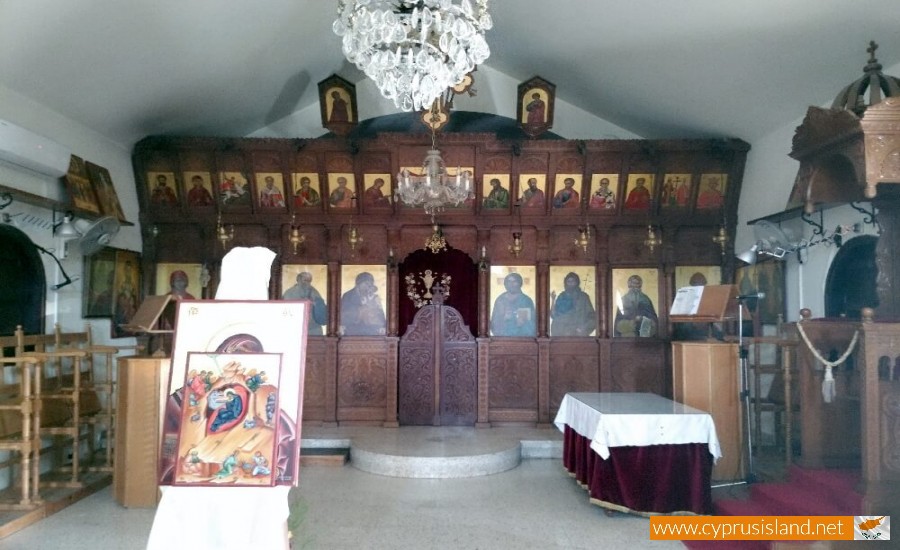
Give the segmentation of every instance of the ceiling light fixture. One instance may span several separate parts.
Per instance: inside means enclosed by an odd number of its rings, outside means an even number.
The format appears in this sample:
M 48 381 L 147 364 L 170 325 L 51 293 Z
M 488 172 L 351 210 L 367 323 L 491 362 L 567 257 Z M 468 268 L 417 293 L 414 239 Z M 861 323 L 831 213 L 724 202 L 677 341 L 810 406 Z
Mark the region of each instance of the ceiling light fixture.
M 306 236 L 301 233 L 299 227 L 295 225 L 295 216 L 296 215 L 292 214 L 291 221 L 291 227 L 289 237 L 289 241 L 293 248 L 293 253 L 295 256 L 298 252 L 298 248 L 306 241 Z
M 347 242 L 350 248 L 351 257 L 355 257 L 356 253 L 357 247 L 362 245 L 364 239 L 360 233 L 358 227 L 354 226 L 353 221 L 353 216 L 351 215 L 349 220 L 347 232 Z M 356 208 L 357 197 L 354 196 L 350 199 L 355 211 Z
M 517 201 L 515 205 L 517 210 L 518 222 L 518 230 L 512 232 L 512 238 L 513 236 L 512 244 L 508 245 L 507 249 L 516 259 L 524 250 L 524 243 L 522 237 L 523 233 L 522 229 L 521 212 L 521 201 Z
M 475 68 L 489 57 L 490 51 L 483 34 L 494 26 L 488 11 L 488 0 L 338 0 L 338 17 L 333 24 L 333 31 L 342 38 L 342 49 L 345 56 L 375 82 L 383 96 L 393 101 L 397 107 L 404 111 L 427 109 L 444 91 L 461 83 Z
M 719 229 L 717 234 L 711 238 L 712 242 L 720 246 L 722 256 L 725 256 L 727 246 L 729 241 L 729 236 L 726 229 L 723 224 Z
M 578 226 L 578 231 L 579 235 L 574 241 L 574 245 L 581 247 L 584 253 L 587 253 L 591 240 L 590 225 Z
M 432 228 L 433 232 L 432 235 L 427 238 L 425 242 L 425 248 L 436 254 L 439 252 L 447 250 L 447 243 L 440 226 L 434 222 L 434 218 L 432 218 Z
M 411 174 L 408 169 L 403 169 L 398 175 L 398 183 L 395 195 L 396 199 L 410 206 L 423 206 L 426 213 L 433 217 L 437 213 L 443 211 L 445 207 L 452 207 L 457 206 L 472 196 L 472 178 L 470 172 L 457 167 L 456 175 L 452 176 L 448 174 L 440 152 L 436 147 L 436 137 L 432 131 L 432 148 L 427 152 L 423 162 L 420 175 Z
M 513 232 L 512 235 L 513 239 L 512 244 L 508 245 L 507 250 L 517 259 L 524 249 L 524 245 L 521 232 Z
M 216 228 L 216 238 L 221 244 L 223 248 L 227 250 L 229 243 L 234 239 L 235 233 L 233 225 L 226 226 L 222 224 L 221 215 L 220 213 L 217 217 Z
M 648 225 L 647 230 L 647 236 L 644 240 L 644 245 L 649 249 L 651 254 L 653 253 L 656 247 L 662 246 L 663 242 L 662 235 L 658 234 L 656 230 L 652 225 Z

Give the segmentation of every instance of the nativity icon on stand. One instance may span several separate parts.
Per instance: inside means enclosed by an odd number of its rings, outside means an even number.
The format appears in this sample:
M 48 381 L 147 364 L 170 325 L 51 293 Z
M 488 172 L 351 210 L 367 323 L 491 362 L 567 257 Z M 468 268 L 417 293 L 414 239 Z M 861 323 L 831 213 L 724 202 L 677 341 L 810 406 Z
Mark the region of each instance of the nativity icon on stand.
M 277 457 L 277 444 L 280 434 L 278 395 L 282 357 L 280 353 L 207 353 L 189 352 L 177 452 L 177 462 L 173 485 L 212 486 L 273 486 L 278 478 L 284 475 Z

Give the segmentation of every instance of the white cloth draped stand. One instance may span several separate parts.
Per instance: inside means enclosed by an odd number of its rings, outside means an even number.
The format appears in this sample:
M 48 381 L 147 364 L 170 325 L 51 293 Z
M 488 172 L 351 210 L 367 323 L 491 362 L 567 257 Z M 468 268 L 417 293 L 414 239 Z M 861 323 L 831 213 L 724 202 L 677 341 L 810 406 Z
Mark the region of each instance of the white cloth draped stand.
M 289 548 L 287 521 L 289 514 L 288 495 L 290 486 L 260 487 L 213 487 L 161 486 L 162 496 L 157 509 L 147 546 L 147 550 L 171 550 L 185 548 L 196 550 L 244 550 L 253 549 L 276 550 Z M 221 279 L 215 299 L 232 300 L 268 300 L 269 273 L 275 253 L 264 247 L 245 248 L 235 247 L 223 258 Z

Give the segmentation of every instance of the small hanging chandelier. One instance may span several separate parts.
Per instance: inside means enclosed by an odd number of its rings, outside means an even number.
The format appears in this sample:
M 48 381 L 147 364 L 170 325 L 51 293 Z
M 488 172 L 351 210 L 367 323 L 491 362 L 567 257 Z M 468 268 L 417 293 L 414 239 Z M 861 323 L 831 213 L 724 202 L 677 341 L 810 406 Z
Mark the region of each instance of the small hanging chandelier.
M 423 162 L 420 175 L 414 175 L 404 168 L 398 175 L 398 183 L 394 198 L 409 206 L 423 206 L 426 213 L 432 217 L 437 213 L 443 211 L 445 207 L 455 207 L 473 196 L 472 189 L 472 177 L 470 172 L 457 167 L 456 175 L 452 177 L 448 174 L 440 152 L 436 147 L 436 137 L 432 131 L 432 147 L 427 153 Z
M 351 215 L 349 220 L 348 227 L 347 241 L 351 251 L 351 255 L 355 255 L 356 249 L 359 246 L 365 241 L 359 231 L 358 227 L 354 226 L 353 221 L 353 216 Z M 357 197 L 354 196 L 350 199 L 354 209 L 356 208 Z
M 717 234 L 711 238 L 712 242 L 720 246 L 722 256 L 724 256 L 726 252 L 727 245 L 729 240 L 729 236 L 726 229 L 723 224 L 719 229 Z
M 652 225 L 648 225 L 647 230 L 647 236 L 644 241 L 644 245 L 649 248 L 651 254 L 654 252 L 655 248 L 663 244 L 662 236 L 657 234 L 657 232 Z
M 444 91 L 461 83 L 475 68 L 489 57 L 490 50 L 484 37 L 485 32 L 493 27 L 487 0 L 339 0 L 336 19 L 332 25 L 333 32 L 342 38 L 342 50 L 345 56 L 376 83 L 382 95 L 404 111 L 427 109 Z
M 348 231 L 348 236 L 347 241 L 351 251 L 355 251 L 357 246 L 358 246 L 364 242 L 363 237 L 359 233 L 358 228 L 350 224 Z
M 523 251 L 524 250 L 524 246 L 521 232 L 512 232 L 513 240 L 512 244 L 508 245 L 508 250 L 514 257 L 518 258 Z
M 222 245 L 223 249 L 227 249 L 228 245 L 234 238 L 235 233 L 233 225 L 223 226 L 220 213 L 217 217 L 216 232 L 217 239 Z
M 578 229 L 579 236 L 574 240 L 574 244 L 582 248 L 583 252 L 587 253 L 588 247 L 590 244 L 591 238 L 590 227 L 589 225 L 579 226 Z
M 295 224 L 295 215 L 292 214 L 291 225 L 291 229 L 289 237 L 289 241 L 293 248 L 293 253 L 295 256 L 298 252 L 298 247 L 304 243 L 307 237 L 301 233 L 299 229 Z
M 439 225 L 435 223 L 433 218 L 432 220 L 433 224 L 432 227 L 433 231 L 432 235 L 428 237 L 425 242 L 425 248 L 436 254 L 437 253 L 443 250 L 445 251 L 447 246 L 446 240 Z

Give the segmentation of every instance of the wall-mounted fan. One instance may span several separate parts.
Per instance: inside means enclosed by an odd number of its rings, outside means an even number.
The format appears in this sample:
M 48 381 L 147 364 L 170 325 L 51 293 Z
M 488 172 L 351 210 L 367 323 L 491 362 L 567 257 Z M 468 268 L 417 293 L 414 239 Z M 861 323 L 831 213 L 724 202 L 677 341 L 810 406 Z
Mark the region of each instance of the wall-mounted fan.
M 120 230 L 120 222 L 115 218 L 107 216 L 94 221 L 80 220 L 76 223 L 76 227 L 81 236 L 71 242 L 83 256 L 89 256 L 97 252 L 109 244 Z

